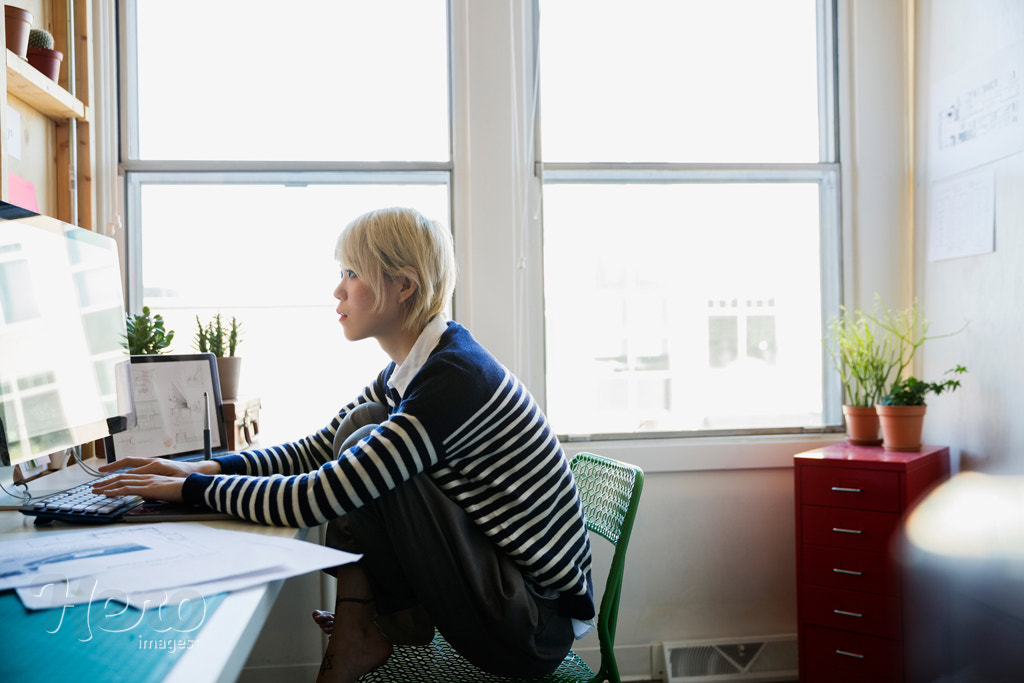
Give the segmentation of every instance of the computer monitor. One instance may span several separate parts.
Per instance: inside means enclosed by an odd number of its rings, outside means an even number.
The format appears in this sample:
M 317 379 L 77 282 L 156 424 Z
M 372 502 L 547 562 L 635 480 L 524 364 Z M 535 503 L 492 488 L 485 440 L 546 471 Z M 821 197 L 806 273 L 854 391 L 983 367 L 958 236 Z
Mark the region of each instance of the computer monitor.
M 130 364 L 125 342 L 125 310 L 116 242 L 110 238 L 0 201 L 0 482 L 10 492 L 15 466 L 106 437 L 111 432 L 107 422 L 130 413 Z M 7 499 L 0 502 L 6 506 L 18 501 Z

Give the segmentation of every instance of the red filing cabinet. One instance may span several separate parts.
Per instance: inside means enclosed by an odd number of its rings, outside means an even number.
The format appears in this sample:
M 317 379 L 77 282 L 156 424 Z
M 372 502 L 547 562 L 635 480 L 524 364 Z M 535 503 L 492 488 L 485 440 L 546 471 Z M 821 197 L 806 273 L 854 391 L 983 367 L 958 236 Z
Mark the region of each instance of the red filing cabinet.
M 899 532 L 902 520 L 913 502 L 949 476 L 949 448 L 924 445 L 919 452 L 906 453 L 842 443 L 795 455 L 795 485 L 800 683 L 877 683 L 916 680 L 918 671 L 909 662 L 910 641 L 918 642 L 925 631 L 917 630 L 920 614 L 910 608 L 911 587 L 907 570 L 900 561 Z M 937 607 L 933 596 L 929 596 L 930 609 Z

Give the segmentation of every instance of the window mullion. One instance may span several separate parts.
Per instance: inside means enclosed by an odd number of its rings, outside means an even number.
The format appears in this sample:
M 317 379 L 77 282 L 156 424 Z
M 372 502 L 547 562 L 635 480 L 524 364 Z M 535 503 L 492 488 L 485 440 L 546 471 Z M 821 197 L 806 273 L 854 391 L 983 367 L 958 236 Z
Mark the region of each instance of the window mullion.
M 691 182 L 696 183 L 721 182 L 818 182 L 824 177 L 838 173 L 839 167 L 838 163 L 796 164 L 655 164 L 541 163 L 544 183 L 607 182 L 615 183 L 626 182 Z

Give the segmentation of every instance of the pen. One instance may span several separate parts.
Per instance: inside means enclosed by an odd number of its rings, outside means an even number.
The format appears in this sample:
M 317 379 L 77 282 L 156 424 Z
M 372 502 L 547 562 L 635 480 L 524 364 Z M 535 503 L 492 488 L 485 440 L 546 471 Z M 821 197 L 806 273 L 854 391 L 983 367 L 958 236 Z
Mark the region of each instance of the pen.
M 204 460 L 210 460 L 212 454 L 211 445 L 210 418 L 208 393 L 204 391 Z

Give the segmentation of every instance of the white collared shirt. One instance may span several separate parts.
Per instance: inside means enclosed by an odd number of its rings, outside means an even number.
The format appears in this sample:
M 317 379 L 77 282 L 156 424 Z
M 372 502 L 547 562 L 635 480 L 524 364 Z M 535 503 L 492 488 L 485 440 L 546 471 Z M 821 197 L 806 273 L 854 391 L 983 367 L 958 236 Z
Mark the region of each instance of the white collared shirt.
M 424 364 L 432 351 L 436 348 L 440 338 L 447 329 L 447 320 L 444 316 L 439 314 L 429 321 L 417 339 L 404 362 L 395 369 L 388 381 L 389 388 L 397 392 L 400 396 L 404 396 L 408 385 Z

